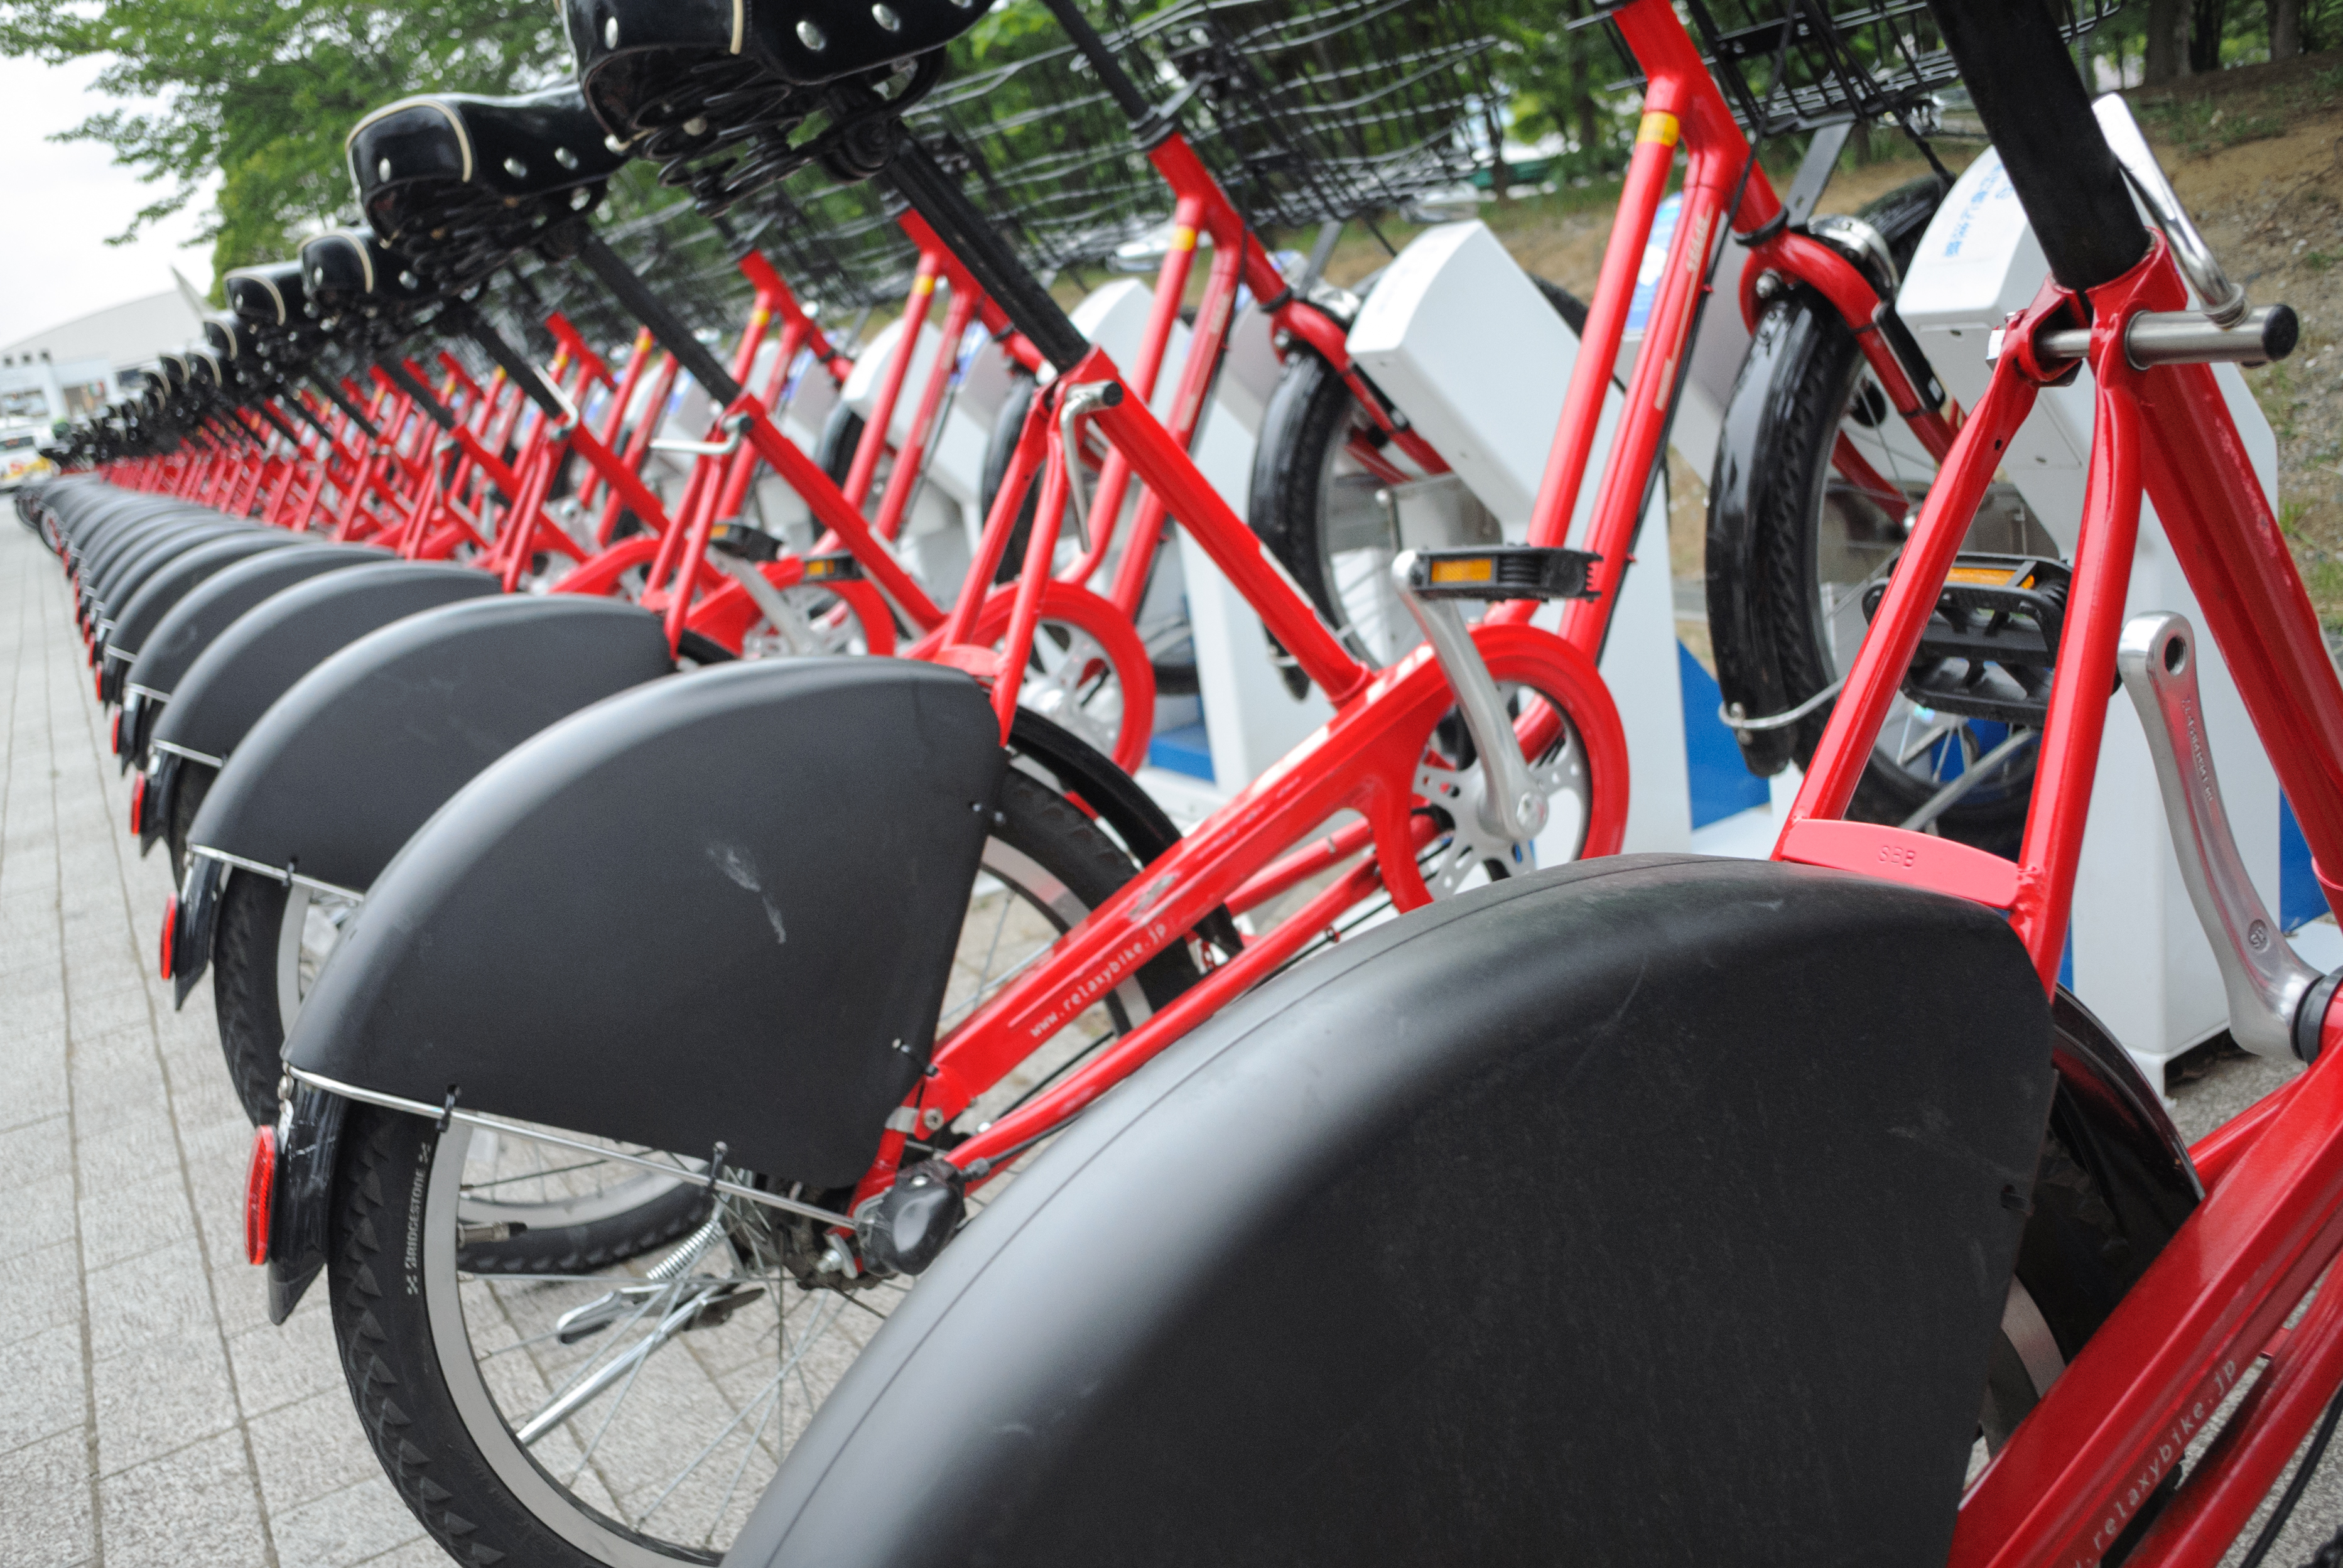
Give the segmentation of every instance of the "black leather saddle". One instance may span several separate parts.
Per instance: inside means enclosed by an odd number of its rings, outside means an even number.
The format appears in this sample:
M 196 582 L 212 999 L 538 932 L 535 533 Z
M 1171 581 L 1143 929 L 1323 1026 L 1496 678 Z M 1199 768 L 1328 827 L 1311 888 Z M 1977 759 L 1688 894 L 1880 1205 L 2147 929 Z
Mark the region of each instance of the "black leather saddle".
M 365 230 L 337 229 L 305 241 L 300 255 L 307 297 L 325 314 L 335 317 L 350 311 L 375 312 L 387 307 L 422 303 L 436 297 L 402 257 Z
M 989 10 L 990 0 L 565 0 L 564 15 L 585 99 L 615 142 L 629 153 L 668 165 L 669 182 L 690 186 L 706 206 L 727 203 L 849 143 L 858 117 L 897 117 L 941 75 L 941 50 Z M 909 88 L 880 101 L 874 89 L 909 61 L 921 67 Z M 825 132 L 794 146 L 791 138 L 817 108 L 833 111 Z
M 409 260 L 415 272 L 446 288 L 459 288 L 478 281 L 565 220 L 586 214 L 601 199 L 608 178 L 626 159 L 611 149 L 574 84 L 524 97 L 494 98 L 443 94 L 405 99 L 372 112 L 352 129 L 345 145 L 352 178 L 369 225 L 383 241 Z
M 226 274 L 223 286 L 229 307 L 243 323 L 263 330 L 293 327 L 305 313 L 304 267 L 298 258 L 236 269 Z
M 220 363 L 223 369 L 231 371 L 239 365 L 248 337 L 236 317 L 224 316 L 206 317 L 203 323 L 205 344 Z

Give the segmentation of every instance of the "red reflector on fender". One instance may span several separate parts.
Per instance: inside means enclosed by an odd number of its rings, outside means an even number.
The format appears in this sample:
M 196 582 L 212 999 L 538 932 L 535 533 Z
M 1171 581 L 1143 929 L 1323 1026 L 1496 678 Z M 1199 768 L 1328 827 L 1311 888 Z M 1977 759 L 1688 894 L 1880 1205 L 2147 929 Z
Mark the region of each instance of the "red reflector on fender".
M 133 835 L 143 833 L 143 818 L 148 775 L 142 771 L 134 778 L 131 791 L 129 815 L 130 828 Z
M 272 1126 L 256 1128 L 247 1174 L 245 1212 L 245 1239 L 247 1261 L 255 1266 L 267 1262 L 277 1151 L 276 1131 Z
M 110 750 L 117 757 L 121 756 L 123 712 L 118 709 L 113 717 L 110 729 Z
M 166 913 L 160 938 L 160 973 L 162 978 L 168 980 L 174 977 L 175 941 L 177 910 L 176 895 L 166 900 Z

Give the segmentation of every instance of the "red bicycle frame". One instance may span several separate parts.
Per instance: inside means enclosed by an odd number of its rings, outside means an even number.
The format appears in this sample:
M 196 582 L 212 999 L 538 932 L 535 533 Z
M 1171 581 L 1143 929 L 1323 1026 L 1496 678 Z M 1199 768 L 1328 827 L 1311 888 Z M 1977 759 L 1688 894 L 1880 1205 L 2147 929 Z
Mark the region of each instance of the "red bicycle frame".
M 2102 735 L 2143 496 L 2151 500 L 2300 823 L 2331 904 L 2339 888 L 2328 868 L 2343 865 L 2343 692 L 2317 618 L 2208 367 L 2133 367 L 2123 343 L 2137 314 L 2184 307 L 2187 290 L 2160 238 L 2136 268 L 2081 297 L 2050 285 L 2010 327 L 1988 390 L 1958 434 L 1858 655 L 1775 849 L 1775 859 L 1848 869 L 1952 893 L 2006 910 L 2047 987 L 2055 985 Z M 2216 1563 L 2265 1495 L 2343 1376 L 2343 1299 L 2325 1292 L 2291 1332 L 2280 1327 L 2343 1244 L 2343 1012 L 2323 1018 L 2321 1055 L 2304 1075 L 2197 1147 L 2207 1198 L 1981 1476 L 1964 1503 L 1952 1561 L 1960 1565 L 2093 1562 L 2122 1533 L 2257 1356 L 2269 1357 L 2261 1378 L 2128 1560 L 2162 1565 Z M 2087 321 L 2096 393 L 2094 437 L 2082 524 L 2026 830 L 2016 862 L 1942 839 L 1840 819 L 1998 457 L 2036 398 L 2072 362 L 2044 363 L 2035 347 L 2044 329 Z
M 1060 413 L 1072 397 L 1155 501 L 1183 525 L 1337 709 L 1330 722 L 1094 912 L 937 1045 L 931 1070 L 908 1104 L 915 1126 L 948 1123 L 1057 1028 L 1221 907 L 1241 914 L 1316 873 L 1340 871 L 1331 886 L 1061 1081 L 951 1149 L 962 1169 L 996 1160 L 1053 1129 L 1181 1034 L 1291 960 L 1352 907 L 1380 890 L 1402 910 L 1430 898 L 1413 858 L 1433 833 L 1412 788 L 1431 727 L 1454 699 L 1427 646 L 1377 672 L 1346 651 L 1138 397 L 1114 395 L 1134 383 L 1096 347 L 1038 398 L 1001 495 L 1017 498 L 1038 471 L 1043 488 L 1005 654 L 966 639 L 955 625 L 940 657 L 991 681 L 1004 728 L 1013 709 L 1004 664 L 1030 634 L 1068 487 Z M 1533 545 L 1563 546 L 1586 472 L 1642 256 L 1680 142 L 1689 152 L 1684 204 L 1584 547 L 1601 555 L 1593 598 L 1566 604 L 1559 637 L 1534 628 L 1527 600 L 1496 606 L 1473 634 L 1489 673 L 1560 701 L 1587 748 L 1594 789 L 1584 853 L 1611 853 L 1624 826 L 1627 763 L 1623 732 L 1594 666 L 1643 509 L 1644 481 L 1660 447 L 1717 227 L 1738 185 L 1740 220 L 1759 233 L 1780 213 L 1779 202 L 1666 0 L 1635 0 L 1614 15 L 1651 80 L 1645 111 L 1593 307 L 1530 528 Z M 1815 282 L 1854 322 L 1886 391 L 1936 451 L 1951 448 L 1951 427 L 1921 397 L 1870 323 L 1880 302 L 1860 271 L 1820 243 L 1780 229 L 1753 246 L 1763 266 Z M 1526 757 L 1536 758 L 1559 732 L 1563 716 L 1535 702 L 1516 724 Z M 854 1201 L 868 1201 L 891 1182 L 906 1138 L 890 1131 Z M 1215 279 L 1230 286 L 1250 245 L 1240 230 L 1233 246 L 1216 237 Z M 1362 820 L 1287 852 L 1344 808 Z M 1210 374 L 1205 354 L 1192 349 L 1188 377 Z M 1194 156 L 1174 137 L 1166 162 Z

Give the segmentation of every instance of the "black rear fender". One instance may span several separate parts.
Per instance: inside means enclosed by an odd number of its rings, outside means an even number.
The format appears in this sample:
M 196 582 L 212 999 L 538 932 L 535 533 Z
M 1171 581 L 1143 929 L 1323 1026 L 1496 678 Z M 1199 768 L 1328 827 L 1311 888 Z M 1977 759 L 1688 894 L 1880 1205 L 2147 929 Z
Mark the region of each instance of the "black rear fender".
M 96 630 L 101 638 L 110 636 L 124 612 L 148 580 L 179 558 L 223 539 L 254 536 L 260 531 L 250 525 L 224 523 L 188 528 L 154 541 L 120 559 L 100 586 L 96 607 L 98 617 Z
M 720 1140 L 730 1163 L 822 1188 L 851 1184 L 866 1170 L 886 1121 L 923 1070 L 1005 753 L 984 692 L 962 673 L 916 662 L 872 658 L 748 660 L 684 674 L 606 699 L 527 740 L 473 779 L 417 832 L 381 874 L 293 1025 L 286 1060 L 317 1079 L 427 1105 L 458 1092 L 465 1107 L 702 1157 Z
M 106 701 L 120 703 L 126 673 L 134 658 L 165 617 L 193 590 L 216 574 L 256 555 L 284 549 L 297 543 L 297 536 L 273 529 L 249 531 L 215 540 L 183 553 L 149 577 L 125 606 L 107 639 L 100 675 Z
M 146 730 L 132 756 L 142 757 L 161 702 L 169 699 L 188 668 L 220 634 L 247 611 L 281 590 L 326 573 L 388 561 L 387 553 L 373 547 L 306 542 L 224 568 L 188 592 L 162 617 L 131 661 L 124 680 L 124 690 L 137 687 L 146 699 Z
M 277 1125 L 277 1150 L 268 1226 L 268 1256 L 266 1270 L 269 1316 L 274 1323 L 282 1325 L 325 1264 L 331 1181 L 349 1101 L 305 1085 L 297 1086 Z
M 220 765 L 274 701 L 329 656 L 367 633 L 409 615 L 467 598 L 488 597 L 499 591 L 495 578 L 473 568 L 438 563 L 389 561 L 332 573 L 285 588 L 236 619 L 186 669 L 153 730 L 153 745 Z
M 336 653 L 296 683 L 255 724 L 210 789 L 189 832 L 192 857 L 298 873 L 337 888 L 363 891 L 427 818 L 483 769 L 526 739 L 593 702 L 672 671 L 661 621 L 650 612 L 617 601 L 565 597 L 498 596 L 428 609 L 371 633 Z M 176 949 L 181 1000 L 209 960 L 216 903 L 189 900 Z

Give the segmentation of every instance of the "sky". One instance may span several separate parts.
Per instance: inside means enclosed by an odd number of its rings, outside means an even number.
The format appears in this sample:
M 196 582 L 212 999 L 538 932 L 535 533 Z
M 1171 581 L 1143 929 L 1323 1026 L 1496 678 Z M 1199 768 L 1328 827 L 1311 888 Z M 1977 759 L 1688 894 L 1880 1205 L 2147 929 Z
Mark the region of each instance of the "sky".
M 142 184 L 134 170 L 114 164 L 108 148 L 91 143 L 55 144 L 45 138 L 119 101 L 88 91 L 100 65 L 93 60 L 54 67 L 28 59 L 0 58 L 0 343 L 7 343 L 107 306 L 171 289 L 174 265 L 201 294 L 211 285 L 210 244 L 194 242 L 207 200 L 146 230 L 135 244 L 113 248 L 102 244 L 166 187 Z

